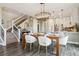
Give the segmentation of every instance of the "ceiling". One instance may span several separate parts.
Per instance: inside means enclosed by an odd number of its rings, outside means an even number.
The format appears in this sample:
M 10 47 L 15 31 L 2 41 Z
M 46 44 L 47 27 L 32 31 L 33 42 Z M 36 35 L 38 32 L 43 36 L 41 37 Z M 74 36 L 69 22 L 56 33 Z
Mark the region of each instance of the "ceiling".
M 10 8 L 14 10 L 16 10 L 20 12 L 28 15 L 33 16 L 41 11 L 41 7 L 40 3 L 0 3 L 1 8 L 2 7 L 6 7 Z M 60 10 L 60 9 L 64 9 L 65 13 L 68 13 L 68 11 L 71 12 L 72 8 L 77 7 L 79 7 L 79 4 L 77 3 L 46 3 L 45 6 L 46 11 L 50 12 L 51 14 L 53 11 L 53 10 L 58 13 Z

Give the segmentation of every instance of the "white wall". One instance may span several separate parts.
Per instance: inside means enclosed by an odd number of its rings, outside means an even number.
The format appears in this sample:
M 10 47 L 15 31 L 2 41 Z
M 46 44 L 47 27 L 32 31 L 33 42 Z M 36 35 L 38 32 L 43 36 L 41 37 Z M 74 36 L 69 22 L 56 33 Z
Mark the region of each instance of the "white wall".
M 47 22 L 47 32 L 54 32 L 54 20 L 52 19 L 48 19 Z
M 77 28 L 79 28 L 79 8 L 77 7 L 74 8 L 71 8 L 71 13 L 69 13 L 70 15 L 71 16 L 67 16 L 62 19 L 61 18 L 59 19 L 55 19 L 56 23 L 56 25 L 57 23 L 60 28 L 61 24 L 65 25 L 63 26 L 66 27 L 70 26 L 70 20 L 72 24 L 73 25 L 77 24 L 78 25 Z
M 12 24 L 12 20 L 14 20 L 18 17 L 22 15 L 24 15 L 14 10 L 9 9 L 5 7 L 0 6 L 0 24 L 3 23 L 2 25 L 6 28 L 10 27 Z M 2 20 L 3 20 L 3 21 L 2 22 Z
M 2 13 L 3 25 L 6 29 L 7 28 L 11 26 L 12 24 L 12 20 L 15 20 L 13 19 L 18 17 L 19 16 L 13 13 L 9 12 L 3 10 Z
M 69 26 L 70 21 L 71 21 L 73 26 L 75 23 L 79 24 L 79 14 L 78 16 L 79 12 L 78 14 L 79 10 L 78 8 L 72 8 L 72 14 L 71 12 L 70 16 L 68 16 L 62 19 L 61 18 L 57 19 L 52 19 L 52 18 L 47 20 L 47 21 L 42 23 L 41 21 L 40 24 L 40 32 L 45 32 L 43 31 L 49 32 L 53 32 L 54 30 L 54 21 L 57 25 L 58 23 L 59 28 L 60 27 L 62 23 L 64 26 L 65 27 Z M 33 19 L 33 32 L 37 32 L 38 28 L 37 30 L 37 20 L 35 19 Z M 44 27 L 44 23 L 46 23 L 46 28 L 44 30 L 45 25 Z M 23 27 L 25 25 L 20 26 Z M 31 23 L 31 22 L 30 21 L 30 23 Z
M 76 23 L 77 23 L 77 28 L 79 32 L 79 7 L 76 8 L 73 8 L 72 20 Z
M 33 19 L 29 18 L 27 19 L 22 23 L 18 26 L 22 28 L 20 29 L 25 29 L 33 32 L 33 27 L 34 23 L 33 25 Z
M 35 19 L 33 19 L 33 32 L 37 32 L 37 20 Z

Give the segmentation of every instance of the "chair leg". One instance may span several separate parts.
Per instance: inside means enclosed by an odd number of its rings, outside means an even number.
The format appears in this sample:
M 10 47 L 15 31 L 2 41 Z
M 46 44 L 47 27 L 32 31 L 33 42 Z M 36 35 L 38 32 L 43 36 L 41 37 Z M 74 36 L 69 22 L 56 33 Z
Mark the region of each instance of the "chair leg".
M 40 51 L 40 46 L 39 44 L 38 51 L 38 56 Z
M 67 45 L 65 45 L 65 48 L 67 48 Z
M 47 54 L 47 45 L 46 47 L 46 56 Z
M 30 42 L 30 52 L 31 50 L 31 46 L 32 44 Z

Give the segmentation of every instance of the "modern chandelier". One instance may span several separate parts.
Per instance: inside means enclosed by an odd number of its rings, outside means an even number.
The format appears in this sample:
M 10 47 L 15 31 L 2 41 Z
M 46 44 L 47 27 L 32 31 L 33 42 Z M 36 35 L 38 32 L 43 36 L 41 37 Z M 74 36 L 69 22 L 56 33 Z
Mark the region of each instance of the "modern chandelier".
M 41 7 L 41 9 L 40 13 L 38 13 L 34 16 L 39 20 L 45 20 L 50 18 L 51 14 L 50 12 L 46 12 L 45 9 L 45 3 L 40 3 Z

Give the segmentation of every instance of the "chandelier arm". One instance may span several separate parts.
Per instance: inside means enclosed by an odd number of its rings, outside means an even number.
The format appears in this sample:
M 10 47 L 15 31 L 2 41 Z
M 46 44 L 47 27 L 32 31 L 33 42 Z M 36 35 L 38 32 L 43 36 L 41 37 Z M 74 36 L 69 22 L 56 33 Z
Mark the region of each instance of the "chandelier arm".
M 36 14 L 36 16 L 35 14 L 36 18 L 41 20 L 48 19 L 51 17 L 51 13 L 45 11 L 45 3 L 40 3 L 41 5 L 41 12 Z

